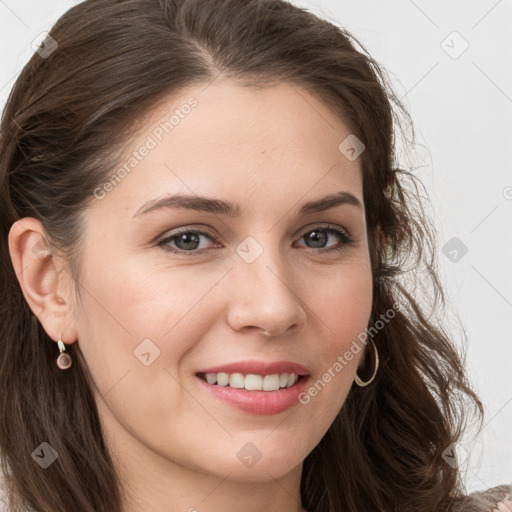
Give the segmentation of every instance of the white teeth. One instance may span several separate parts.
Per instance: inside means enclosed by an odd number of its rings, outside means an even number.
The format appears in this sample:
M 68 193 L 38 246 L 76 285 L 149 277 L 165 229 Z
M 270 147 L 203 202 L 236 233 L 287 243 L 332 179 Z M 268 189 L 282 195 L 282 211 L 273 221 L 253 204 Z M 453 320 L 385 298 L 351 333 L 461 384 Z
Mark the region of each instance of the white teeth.
M 279 375 L 277 374 L 273 374 L 275 375 L 268 375 L 264 377 L 263 382 L 263 390 L 266 391 L 274 391 L 279 389 L 280 379 Z
M 244 387 L 245 385 L 245 380 L 243 374 L 239 373 L 234 373 L 230 375 L 229 382 L 230 387 L 234 388 L 238 388 L 240 389 Z
M 217 384 L 221 386 L 227 386 L 229 383 L 229 375 L 226 373 L 221 373 L 223 372 L 217 374 L 217 376 L 216 381 L 217 379 Z
M 210 384 L 216 384 L 220 386 L 227 386 L 240 389 L 244 388 L 251 391 L 275 391 L 281 388 L 287 388 L 293 386 L 298 379 L 297 375 L 293 373 L 287 374 L 287 373 L 268 375 L 247 374 L 235 373 L 229 374 L 221 372 L 219 373 L 205 373 L 205 380 Z
M 248 374 L 245 378 L 245 389 L 250 390 L 262 390 L 263 388 L 263 377 L 260 375 Z
M 207 373 L 205 376 L 208 383 L 213 384 L 215 384 L 217 381 L 217 374 L 213 373 Z

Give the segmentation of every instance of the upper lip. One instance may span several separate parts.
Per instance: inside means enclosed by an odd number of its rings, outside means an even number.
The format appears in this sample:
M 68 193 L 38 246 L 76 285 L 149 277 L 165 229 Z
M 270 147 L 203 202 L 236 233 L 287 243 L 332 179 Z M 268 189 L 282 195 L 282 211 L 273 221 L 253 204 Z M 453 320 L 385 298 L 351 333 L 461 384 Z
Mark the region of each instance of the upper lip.
M 246 361 L 242 361 L 219 365 L 214 367 L 207 368 L 200 371 L 197 373 L 219 373 L 223 372 L 228 374 L 235 373 L 265 375 L 270 375 L 284 373 L 293 373 L 297 375 L 309 375 L 309 371 L 305 367 L 298 363 L 290 361 L 275 361 L 271 362 L 267 361 L 262 361 L 248 360 Z

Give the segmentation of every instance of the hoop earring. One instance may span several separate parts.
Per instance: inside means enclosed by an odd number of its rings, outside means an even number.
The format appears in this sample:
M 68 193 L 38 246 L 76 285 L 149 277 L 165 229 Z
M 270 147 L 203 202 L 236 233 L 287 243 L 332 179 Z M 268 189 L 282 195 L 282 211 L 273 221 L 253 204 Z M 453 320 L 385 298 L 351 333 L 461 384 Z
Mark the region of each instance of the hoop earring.
M 65 345 L 61 339 L 59 339 L 58 344 L 59 349 L 60 353 L 57 359 L 57 365 L 61 370 L 65 370 L 71 367 L 72 365 L 72 360 L 71 356 L 67 353 L 66 354 L 66 349 Z
M 372 338 L 371 340 L 375 355 L 375 368 L 373 373 L 371 377 L 368 381 L 365 382 L 361 380 L 357 374 L 357 370 L 356 372 L 355 379 L 354 379 L 356 384 L 360 387 L 364 387 L 370 384 L 374 380 L 378 370 L 379 366 L 379 362 L 378 351 L 376 346 Z

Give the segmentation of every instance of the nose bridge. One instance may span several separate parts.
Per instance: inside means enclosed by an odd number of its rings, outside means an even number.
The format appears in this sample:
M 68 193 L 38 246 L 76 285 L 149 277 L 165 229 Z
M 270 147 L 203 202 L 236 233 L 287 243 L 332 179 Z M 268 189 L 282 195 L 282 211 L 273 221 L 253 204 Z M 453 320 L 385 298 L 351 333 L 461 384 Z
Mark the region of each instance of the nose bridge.
M 237 255 L 233 271 L 235 278 L 234 282 L 237 289 L 233 292 L 231 308 L 233 325 L 238 329 L 247 326 L 257 326 L 274 335 L 289 328 L 296 323 L 301 323 L 304 318 L 304 312 L 296 292 L 293 288 L 292 273 L 278 244 L 272 241 L 273 235 L 263 236 L 258 235 L 246 237 L 235 249 Z
M 274 293 L 281 293 L 281 288 L 285 288 L 289 294 L 290 293 L 288 280 L 290 276 L 289 266 L 285 260 L 278 242 L 274 240 L 275 237 L 271 234 L 257 234 L 253 236 L 249 235 L 236 247 L 235 251 L 238 256 L 235 266 L 238 271 L 243 275 L 242 279 L 247 282 L 249 280 L 253 282 L 256 287 L 263 288 L 270 287 Z

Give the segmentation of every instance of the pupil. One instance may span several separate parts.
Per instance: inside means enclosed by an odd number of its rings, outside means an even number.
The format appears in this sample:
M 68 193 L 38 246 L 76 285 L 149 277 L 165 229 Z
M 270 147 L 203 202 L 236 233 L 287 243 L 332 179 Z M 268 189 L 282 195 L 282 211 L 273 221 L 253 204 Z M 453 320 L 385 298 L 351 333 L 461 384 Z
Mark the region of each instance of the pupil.
M 313 247 L 321 247 L 326 243 L 327 239 L 327 235 L 325 232 L 319 231 L 313 231 L 309 233 L 309 238 L 314 244 L 320 242 L 319 246 L 318 244 Z
M 181 247 L 179 248 L 186 249 L 196 249 L 199 244 L 199 239 L 198 235 L 186 233 L 187 234 L 183 234 L 178 238 L 177 242 L 182 243 L 180 242 L 184 242 L 185 246 L 186 247 Z M 192 246 L 187 245 L 192 243 Z

